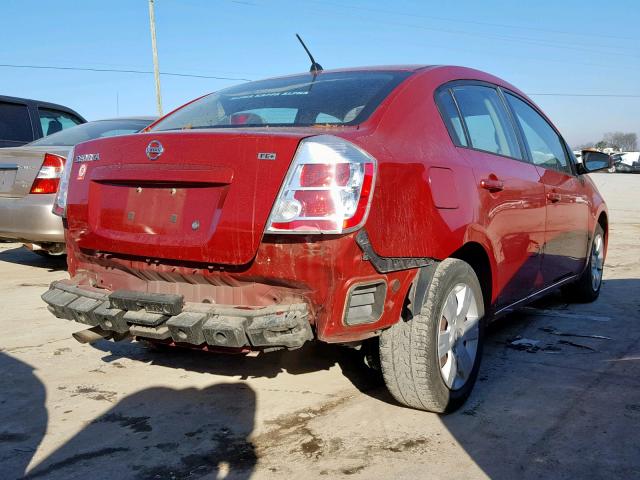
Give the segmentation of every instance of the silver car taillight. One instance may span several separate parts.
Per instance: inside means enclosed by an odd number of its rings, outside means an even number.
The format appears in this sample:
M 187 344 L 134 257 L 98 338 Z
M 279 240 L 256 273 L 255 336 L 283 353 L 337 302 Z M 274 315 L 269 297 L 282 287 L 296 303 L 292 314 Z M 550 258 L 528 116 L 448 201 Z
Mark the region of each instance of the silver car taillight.
M 73 168 L 74 148 L 72 148 L 68 154 L 65 163 L 63 172 L 53 206 L 52 211 L 54 214 L 62 217 L 66 217 L 66 212 L 68 189 L 70 180 L 71 172 Z

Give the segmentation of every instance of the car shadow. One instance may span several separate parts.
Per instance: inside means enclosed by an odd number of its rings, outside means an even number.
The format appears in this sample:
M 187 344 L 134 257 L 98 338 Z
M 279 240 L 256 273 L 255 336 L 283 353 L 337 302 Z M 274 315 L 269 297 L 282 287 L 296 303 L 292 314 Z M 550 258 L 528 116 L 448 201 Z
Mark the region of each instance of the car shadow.
M 33 368 L 29 365 L 7 354 L 0 352 L 0 478 L 10 480 L 21 478 L 35 453 L 47 429 L 48 416 L 45 406 L 46 391 L 42 382 L 35 376 Z
M 254 378 L 274 378 L 283 373 L 298 375 L 327 370 L 337 365 L 345 376 L 359 391 L 388 402 L 395 403 L 384 387 L 381 372 L 366 365 L 363 351 L 336 345 L 315 342 L 305 344 L 302 348 L 289 351 L 283 350 L 251 356 L 240 354 L 231 354 L 207 352 L 185 348 L 166 347 L 159 349 L 146 346 L 140 342 L 125 342 L 99 341 L 90 346 L 106 353 L 102 360 L 109 363 L 125 358 L 185 371 L 232 377 L 238 377 L 243 380 Z
M 26 475 L 25 479 L 109 478 L 147 480 L 193 478 L 216 478 L 245 479 L 250 477 L 257 463 L 255 448 L 249 437 L 253 431 L 256 405 L 256 393 L 246 383 L 219 383 L 201 389 L 193 388 L 184 389 L 160 387 L 148 388 L 127 396 L 107 412 L 91 421 L 78 433 L 38 464 Z
M 493 323 L 487 331 L 485 351 L 478 382 L 467 403 L 454 413 L 440 417 L 441 422 L 474 462 L 492 479 L 577 478 L 640 478 L 639 434 L 637 427 L 640 423 L 640 314 L 640 279 L 609 279 L 603 284 L 600 299 L 590 304 L 568 304 L 561 294 L 556 293 Z M 514 348 L 509 342 L 519 337 L 539 342 L 535 348 Z M 576 336 L 559 336 L 557 332 L 568 333 Z
M 49 272 L 63 271 L 67 269 L 66 255 L 54 256 L 42 256 L 35 253 L 23 246 L 0 251 L 0 262 L 4 262 L 29 266 L 45 269 Z
M 302 348 L 290 351 L 284 350 L 262 354 L 256 357 L 239 354 L 214 353 L 184 348 L 165 347 L 161 349 L 149 348 L 138 342 L 125 342 L 99 341 L 91 346 L 107 354 L 102 359 L 108 363 L 126 358 L 174 369 L 245 379 L 256 378 L 274 378 L 283 373 L 298 375 L 325 370 L 338 366 L 345 377 L 362 393 L 390 404 L 399 405 L 386 389 L 380 372 L 367 366 L 362 351 L 337 345 L 315 342 L 305 344 Z M 577 306 L 567 303 L 559 290 L 525 308 L 502 317 L 488 326 L 485 341 L 487 345 L 483 362 L 488 363 L 487 357 L 493 356 L 504 357 L 508 343 L 532 325 L 547 326 L 554 323 L 554 317 L 537 317 L 535 311 L 551 311 L 560 315 L 564 312 L 572 312 L 577 309 L 584 309 L 585 305 Z M 634 288 L 636 280 L 607 280 L 603 286 L 602 297 L 614 298 L 618 295 L 629 295 Z M 483 366 L 480 374 L 480 383 L 487 377 L 481 373 L 489 367 Z M 596 310 L 598 303 L 586 305 L 591 310 Z

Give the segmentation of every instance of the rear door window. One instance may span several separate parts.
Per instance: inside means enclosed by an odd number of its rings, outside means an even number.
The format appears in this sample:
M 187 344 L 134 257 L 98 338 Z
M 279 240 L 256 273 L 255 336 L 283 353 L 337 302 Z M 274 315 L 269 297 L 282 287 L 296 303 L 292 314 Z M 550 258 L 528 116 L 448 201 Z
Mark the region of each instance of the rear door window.
M 33 140 L 33 130 L 27 105 L 7 102 L 0 102 L 0 139 L 18 144 L 29 142 Z
M 571 174 L 572 171 L 567 154 L 563 146 L 563 142 L 561 138 L 558 134 L 541 115 L 525 102 L 513 95 L 506 93 L 505 95 L 523 132 L 526 143 L 528 147 L 534 164 L 544 168 L 548 168 Z
M 461 119 L 457 108 L 448 88 L 440 91 L 436 95 L 436 101 L 446 127 L 453 142 L 458 146 L 468 146 Z
M 481 85 L 465 85 L 453 87 L 452 90 L 468 131 L 472 148 L 500 155 L 519 159 L 523 159 L 514 128 L 504 104 L 495 88 Z
M 82 123 L 80 119 L 73 115 L 65 112 L 52 109 L 38 108 L 39 116 L 43 134 L 45 136 L 53 134 Z

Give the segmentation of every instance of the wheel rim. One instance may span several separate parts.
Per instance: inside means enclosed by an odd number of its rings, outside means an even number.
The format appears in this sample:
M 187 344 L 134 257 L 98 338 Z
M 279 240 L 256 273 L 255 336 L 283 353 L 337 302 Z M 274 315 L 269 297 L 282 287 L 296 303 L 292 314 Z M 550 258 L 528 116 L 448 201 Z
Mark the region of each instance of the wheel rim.
M 603 237 L 601 234 L 597 234 L 594 239 L 592 249 L 590 262 L 591 270 L 592 288 L 594 292 L 598 290 L 602 280 L 604 262 L 603 247 Z
M 440 317 L 438 332 L 438 357 L 442 378 L 449 389 L 454 390 L 462 388 L 469 378 L 475 362 L 478 349 L 479 333 L 479 310 L 476 297 L 470 286 L 460 282 L 450 291 L 444 303 Z

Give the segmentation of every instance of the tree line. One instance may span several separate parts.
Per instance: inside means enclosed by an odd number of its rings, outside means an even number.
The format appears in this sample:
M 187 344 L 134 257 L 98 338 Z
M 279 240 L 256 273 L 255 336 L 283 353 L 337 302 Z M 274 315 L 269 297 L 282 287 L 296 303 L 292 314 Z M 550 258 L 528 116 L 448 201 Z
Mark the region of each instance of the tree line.
M 605 133 L 601 141 L 584 144 L 576 147 L 579 150 L 590 148 L 594 148 L 598 150 L 603 150 L 606 148 L 612 148 L 616 150 L 626 152 L 638 150 L 638 139 L 636 133 L 627 133 L 617 131 L 619 132 L 613 132 Z

